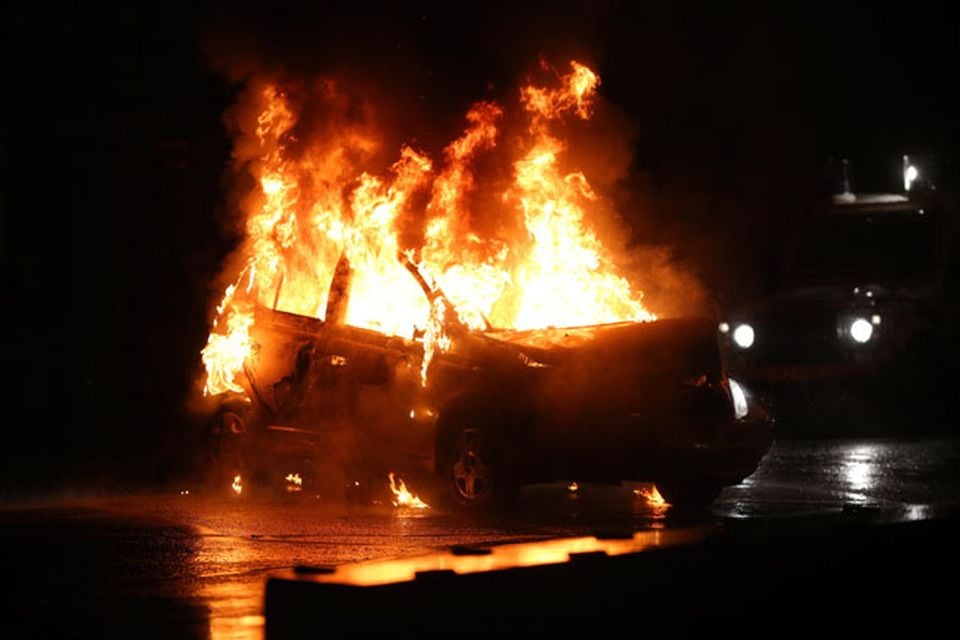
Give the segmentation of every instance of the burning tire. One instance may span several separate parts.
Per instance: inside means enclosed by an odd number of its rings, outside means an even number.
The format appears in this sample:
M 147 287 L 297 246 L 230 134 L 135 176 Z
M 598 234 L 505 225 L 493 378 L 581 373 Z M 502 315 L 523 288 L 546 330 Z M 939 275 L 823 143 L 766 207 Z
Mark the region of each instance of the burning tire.
M 442 483 L 450 493 L 455 505 L 465 509 L 479 511 L 503 508 L 511 504 L 516 497 L 519 486 L 513 449 L 503 431 L 495 426 L 495 421 L 476 412 L 459 412 L 444 421 L 444 425 L 440 432 L 441 441 L 438 450 L 438 470 Z
M 695 479 L 661 479 L 656 482 L 656 486 L 661 495 L 670 505 L 680 508 L 692 508 L 705 507 L 715 501 L 722 489 L 722 486 L 707 481 Z

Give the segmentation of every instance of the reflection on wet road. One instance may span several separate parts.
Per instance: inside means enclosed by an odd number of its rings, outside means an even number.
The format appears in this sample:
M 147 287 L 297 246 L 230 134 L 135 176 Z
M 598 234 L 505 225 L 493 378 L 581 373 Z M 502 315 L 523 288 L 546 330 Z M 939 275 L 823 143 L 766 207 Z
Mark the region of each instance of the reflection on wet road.
M 525 488 L 516 511 L 494 517 L 470 518 L 441 509 L 411 510 L 393 508 L 388 499 L 363 506 L 329 505 L 304 492 L 270 499 L 215 499 L 191 493 L 65 501 L 25 509 L 9 505 L 0 513 L 1 551 L 0 568 L 22 586 L 3 609 L 22 612 L 22 617 L 4 621 L 0 636 L 15 637 L 46 623 L 52 630 L 99 625 L 109 620 L 114 634 L 139 632 L 147 620 L 152 629 L 180 637 L 255 638 L 263 634 L 262 602 L 265 577 L 296 565 L 322 572 L 325 567 L 370 560 L 414 556 L 456 545 L 489 545 L 567 537 L 595 547 L 594 535 L 654 532 L 680 536 L 690 531 L 722 527 L 727 522 L 791 522 L 843 516 L 864 511 L 890 519 L 923 519 L 956 508 L 960 492 L 960 439 L 943 439 L 912 442 L 877 440 L 778 443 L 754 476 L 737 487 L 728 488 L 708 512 L 684 513 L 647 501 L 644 485 L 605 486 L 556 484 Z

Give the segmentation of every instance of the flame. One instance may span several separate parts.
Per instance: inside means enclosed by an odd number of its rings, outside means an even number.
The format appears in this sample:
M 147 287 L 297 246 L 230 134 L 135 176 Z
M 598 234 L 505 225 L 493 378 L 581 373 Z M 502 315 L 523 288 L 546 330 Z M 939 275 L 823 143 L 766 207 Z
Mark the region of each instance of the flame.
M 441 298 L 437 298 L 432 305 L 424 337 L 424 355 L 421 370 L 421 384 L 426 387 L 428 369 L 437 351 L 447 351 L 452 343 L 451 338 L 446 334 L 444 329 L 447 310 L 445 301 Z
M 286 491 L 289 493 L 298 492 L 302 490 L 302 485 L 303 483 L 302 478 L 299 473 L 290 473 L 285 477 L 286 485 Z
M 668 502 L 662 497 L 657 488 L 656 485 L 650 485 L 650 489 L 644 488 L 638 488 L 634 489 L 634 493 L 636 496 L 644 498 L 648 505 L 656 507 L 661 507 L 670 506 Z
M 231 308 L 226 316 L 227 334 L 211 332 L 207 344 L 200 353 L 207 372 L 207 378 L 203 395 L 216 395 L 230 391 L 243 394 L 243 388 L 236 379 L 252 349 L 249 332 L 253 322 L 253 312 L 238 305 Z M 224 306 L 232 297 L 233 293 L 229 287 L 225 297 Z
M 391 491 L 395 497 L 392 502 L 395 507 L 407 507 L 415 509 L 426 509 L 430 507 L 417 496 L 410 492 L 401 478 L 395 476 L 392 471 L 388 475 Z
M 240 496 L 243 491 L 243 484 L 241 475 L 239 474 L 234 476 L 231 486 L 232 490 L 236 496 Z
M 202 359 L 206 372 L 205 394 L 244 393 L 239 379 L 253 348 L 254 308 L 267 307 L 413 339 L 423 336 L 422 382 L 436 354 L 454 347 L 446 325 L 456 320 L 471 328 L 535 328 L 656 319 L 642 303 L 642 292 L 622 274 L 615 256 L 601 241 L 594 225 L 605 200 L 590 183 L 588 167 L 579 167 L 560 134 L 563 128 L 592 118 L 600 78 L 591 68 L 573 60 L 565 74 L 543 65 L 552 81 L 522 87 L 514 104 L 479 101 L 467 111 L 465 131 L 444 148 L 439 163 L 411 145 L 402 146 L 392 163 L 383 168 L 384 139 L 369 108 L 346 94 L 331 80 L 283 84 L 253 79 L 230 116 L 235 135 L 234 159 L 238 171 L 249 173 L 251 187 L 238 199 L 245 216 L 246 239 L 238 250 L 243 270 L 221 299 Z M 397 255 L 404 255 L 440 294 L 428 298 Z M 505 161 L 495 179 L 478 170 L 479 161 L 495 153 Z M 525 124 L 517 133 L 500 130 L 509 112 Z

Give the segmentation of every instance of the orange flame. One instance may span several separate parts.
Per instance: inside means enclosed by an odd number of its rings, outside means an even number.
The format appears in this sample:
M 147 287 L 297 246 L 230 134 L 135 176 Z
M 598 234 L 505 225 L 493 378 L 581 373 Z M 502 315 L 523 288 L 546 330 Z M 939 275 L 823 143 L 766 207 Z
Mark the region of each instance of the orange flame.
M 246 239 L 240 249 L 246 281 L 227 287 L 202 356 L 206 372 L 205 395 L 244 391 L 238 379 L 251 352 L 255 305 L 326 319 L 329 287 L 339 263 L 351 276 L 345 311 L 330 320 L 409 338 L 424 335 L 423 378 L 436 354 L 453 347 L 441 321 L 449 314 L 471 328 L 535 328 L 656 319 L 642 303 L 642 293 L 621 273 L 614 255 L 601 242 L 593 225 L 602 199 L 590 183 L 587 167 L 577 167 L 558 131 L 567 121 L 591 118 L 600 77 L 587 66 L 572 60 L 569 71 L 543 87 L 532 83 L 520 90 L 515 112 L 527 122 L 520 135 L 507 138 L 498 127 L 508 110 L 495 102 L 478 102 L 467 111 L 465 132 L 445 147 L 439 167 L 423 152 L 403 145 L 396 161 L 385 170 L 376 168 L 382 138 L 365 108 L 328 80 L 308 86 L 253 82 L 232 114 L 236 135 L 234 155 L 238 168 L 251 174 L 253 187 L 239 201 L 246 214 Z M 429 301 L 396 256 L 401 250 L 444 295 Z M 478 174 L 478 159 L 499 147 L 508 160 L 499 178 Z M 492 213 L 504 224 L 482 224 Z
M 670 506 L 668 502 L 662 497 L 657 488 L 656 485 L 650 485 L 650 489 L 644 488 L 638 488 L 634 490 L 634 494 L 645 499 L 648 505 L 656 507 L 661 507 Z
M 303 480 L 299 473 L 290 473 L 285 477 L 286 485 L 286 491 L 289 493 L 300 492 L 302 489 Z
M 410 492 L 401 478 L 395 476 L 391 471 L 388 475 L 391 491 L 395 497 L 392 503 L 395 507 L 406 507 L 416 509 L 426 509 L 430 507 L 417 496 Z

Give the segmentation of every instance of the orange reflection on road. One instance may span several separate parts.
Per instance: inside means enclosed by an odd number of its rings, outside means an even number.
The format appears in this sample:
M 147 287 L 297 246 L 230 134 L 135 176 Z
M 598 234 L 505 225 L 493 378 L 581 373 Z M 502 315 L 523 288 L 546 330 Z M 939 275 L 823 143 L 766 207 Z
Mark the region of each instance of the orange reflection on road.
M 355 586 L 369 586 L 412 581 L 418 573 L 434 571 L 451 571 L 458 575 L 514 568 L 563 563 L 570 560 L 571 555 L 597 553 L 615 556 L 693 543 L 704 539 L 713 527 L 704 525 L 685 529 L 642 531 L 622 539 L 600 539 L 590 536 L 495 546 L 478 553 L 442 553 L 396 560 L 364 562 L 340 566 L 332 573 L 299 578 L 324 583 L 348 584 Z

